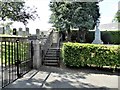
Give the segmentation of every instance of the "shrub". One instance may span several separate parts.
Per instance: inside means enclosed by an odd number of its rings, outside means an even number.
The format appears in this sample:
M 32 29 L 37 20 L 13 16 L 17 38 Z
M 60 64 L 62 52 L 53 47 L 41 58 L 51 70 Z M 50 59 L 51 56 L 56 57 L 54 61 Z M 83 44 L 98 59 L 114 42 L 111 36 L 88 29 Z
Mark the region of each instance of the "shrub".
M 119 40 L 120 36 L 120 31 L 110 31 L 110 32 L 112 36 L 112 43 L 115 44 L 120 44 L 120 38 Z
M 94 34 L 96 33 L 92 31 L 88 31 L 90 32 L 87 32 L 85 37 L 86 39 L 86 43 L 92 43 L 94 39 Z
M 112 44 L 112 37 L 111 33 L 107 31 L 103 31 L 101 36 L 101 40 L 105 43 L 103 44 Z
M 117 46 L 97 45 L 99 44 L 87 44 L 71 43 L 64 43 L 62 48 L 62 52 L 63 62 L 66 63 L 64 64 L 68 66 L 79 67 L 84 66 L 82 67 L 87 66 L 94 66 L 103 68 L 101 67 L 106 66 L 108 66 L 112 68 L 115 68 L 120 67 L 120 61 L 118 55 L 120 55 L 120 48 L 119 50 Z

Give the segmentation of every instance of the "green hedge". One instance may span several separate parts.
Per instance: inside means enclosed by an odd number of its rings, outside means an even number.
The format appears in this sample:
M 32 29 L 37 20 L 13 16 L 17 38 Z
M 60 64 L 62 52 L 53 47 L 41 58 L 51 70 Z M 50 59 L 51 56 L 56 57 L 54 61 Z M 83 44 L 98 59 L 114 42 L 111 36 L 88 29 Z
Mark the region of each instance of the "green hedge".
M 119 40 L 120 35 L 120 31 L 101 31 L 101 38 L 104 43 L 105 44 L 109 44 L 107 43 L 112 44 L 120 44 L 120 38 Z M 95 32 L 93 31 L 88 31 L 85 38 L 86 38 L 86 43 L 92 43 L 94 39 Z M 73 42 L 77 37 L 77 30 L 72 30 L 72 35 L 71 38 Z
M 65 64 L 65 65 L 69 66 L 78 67 L 84 66 L 82 67 L 87 66 L 94 66 L 103 68 L 101 67 L 106 66 L 110 66 L 110 68 L 115 68 L 120 67 L 120 60 L 118 56 L 119 54 L 120 56 L 120 49 L 118 49 L 118 46 L 107 46 L 103 45 L 91 44 L 86 44 L 72 43 L 68 42 L 70 43 L 64 43 L 62 49 L 62 57 Z
M 113 44 L 120 44 L 120 38 L 119 40 L 120 35 L 120 31 L 101 31 L 101 38 L 105 45 L 106 44 L 108 43 Z M 90 32 L 87 32 L 86 37 L 86 43 L 92 43 L 92 42 L 94 39 L 94 33 L 96 32 L 92 31 L 88 31 Z

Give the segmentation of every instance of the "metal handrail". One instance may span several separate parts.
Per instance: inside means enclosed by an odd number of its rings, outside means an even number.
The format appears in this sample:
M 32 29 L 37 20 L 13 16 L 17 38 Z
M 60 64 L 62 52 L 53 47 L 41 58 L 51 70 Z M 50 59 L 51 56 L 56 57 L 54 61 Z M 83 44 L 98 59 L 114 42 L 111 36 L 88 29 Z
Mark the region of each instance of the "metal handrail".
M 61 35 L 58 40 L 57 45 L 57 49 L 60 49 L 60 44 L 62 37 L 62 35 Z
M 43 44 L 42 55 L 43 60 L 48 50 L 51 46 L 53 42 L 52 41 L 53 37 L 52 39 L 53 30 L 52 30 L 49 35 L 46 39 L 45 43 Z

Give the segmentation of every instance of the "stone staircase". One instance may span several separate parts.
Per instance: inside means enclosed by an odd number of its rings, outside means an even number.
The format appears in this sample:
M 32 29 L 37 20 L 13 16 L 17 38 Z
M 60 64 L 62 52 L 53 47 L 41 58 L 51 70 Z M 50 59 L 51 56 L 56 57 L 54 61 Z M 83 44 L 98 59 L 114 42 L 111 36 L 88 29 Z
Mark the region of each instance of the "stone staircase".
M 50 48 L 47 52 L 45 56 L 43 61 L 43 65 L 48 66 L 55 66 L 59 67 L 60 65 L 60 49 L 56 48 Z

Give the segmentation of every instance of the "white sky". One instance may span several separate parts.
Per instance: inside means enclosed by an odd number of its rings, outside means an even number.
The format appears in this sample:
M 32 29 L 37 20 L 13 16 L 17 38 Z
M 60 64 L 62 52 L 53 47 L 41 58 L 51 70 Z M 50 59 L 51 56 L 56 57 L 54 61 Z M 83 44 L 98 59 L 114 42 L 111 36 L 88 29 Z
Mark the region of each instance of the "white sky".
M 38 28 L 42 31 L 43 30 L 47 30 L 52 26 L 48 23 L 51 12 L 49 9 L 49 1 L 51 0 L 27 0 L 26 6 L 27 5 L 33 7 L 33 6 L 37 7 L 37 11 L 40 17 L 40 20 L 30 21 L 29 20 L 29 24 L 26 26 L 30 28 L 30 33 L 33 33 L 34 34 L 36 30 L 34 30 Z M 102 24 L 111 23 L 114 17 L 116 12 L 117 12 L 118 8 L 118 3 L 120 0 L 105 0 L 102 2 L 100 2 L 100 11 L 101 15 L 100 20 L 101 23 L 99 24 Z M 16 28 L 20 27 L 23 27 L 24 29 L 24 25 L 21 23 L 17 23 L 13 24 L 13 27 L 18 27 Z

